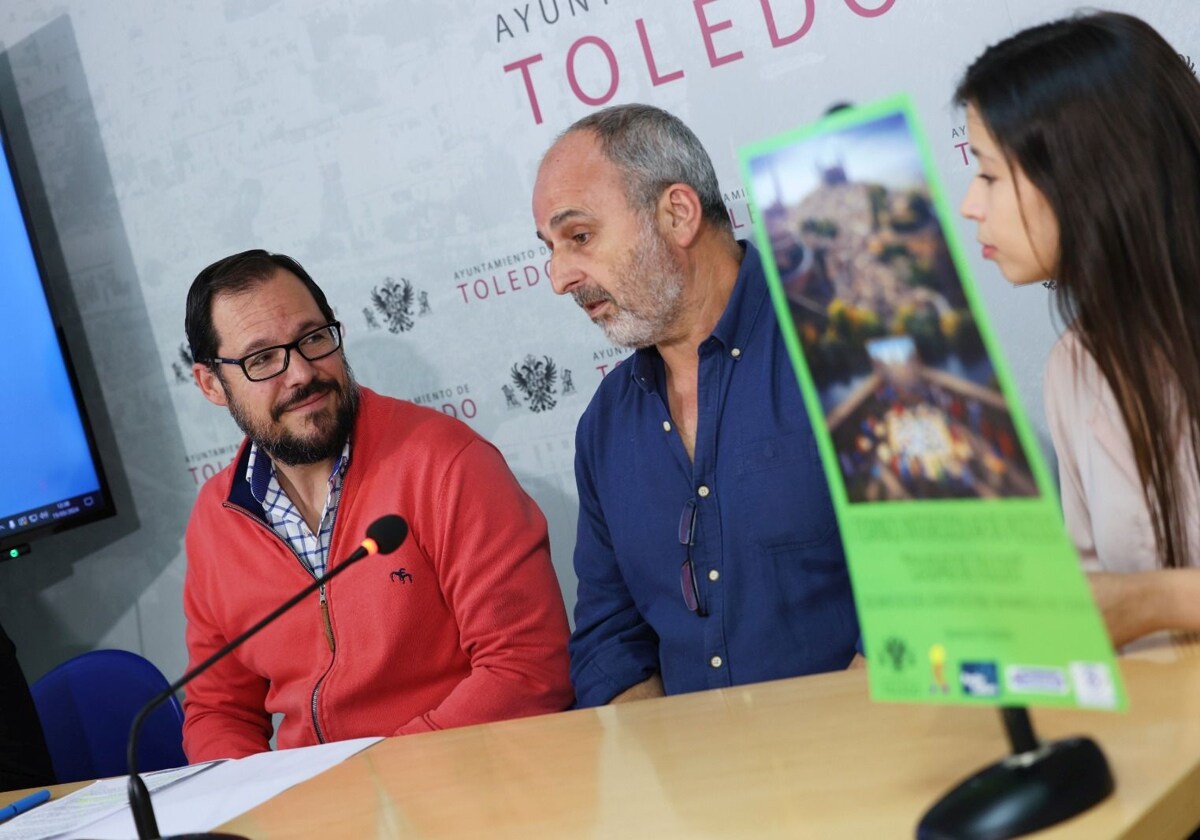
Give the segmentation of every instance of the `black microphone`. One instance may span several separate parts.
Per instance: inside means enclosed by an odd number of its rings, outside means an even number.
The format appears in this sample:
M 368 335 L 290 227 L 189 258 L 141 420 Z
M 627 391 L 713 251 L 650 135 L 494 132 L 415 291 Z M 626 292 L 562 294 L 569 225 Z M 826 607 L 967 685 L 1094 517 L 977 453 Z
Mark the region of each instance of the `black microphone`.
M 357 549 L 338 566 L 315 580 L 282 605 L 154 697 L 140 710 L 132 723 L 127 756 L 130 775 L 128 786 L 128 797 L 139 840 L 147 840 L 160 837 L 148 790 L 137 772 L 137 745 L 143 723 L 151 712 L 175 693 L 294 606 L 361 559 L 374 554 L 389 554 L 399 548 L 408 535 L 408 525 L 402 517 L 390 513 L 374 521 L 366 530 L 366 537 Z M 239 836 L 220 833 L 187 834 L 186 836 L 198 838 L 234 838 Z

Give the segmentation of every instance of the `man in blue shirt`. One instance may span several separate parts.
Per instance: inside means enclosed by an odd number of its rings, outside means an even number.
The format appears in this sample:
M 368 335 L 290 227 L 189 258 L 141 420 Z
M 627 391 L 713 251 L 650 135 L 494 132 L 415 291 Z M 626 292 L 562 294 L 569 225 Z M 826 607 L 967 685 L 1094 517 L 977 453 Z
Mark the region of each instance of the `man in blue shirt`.
M 550 274 L 555 292 L 571 295 L 612 342 L 637 351 L 604 379 L 577 427 L 575 470 L 581 504 L 574 562 L 579 584 L 571 644 L 571 674 L 579 705 L 587 706 L 841 669 L 855 660 L 859 633 L 842 546 L 810 425 L 769 297 L 759 256 L 753 246 L 735 239 L 710 159 L 693 133 L 676 118 L 656 108 L 633 104 L 600 110 L 570 126 L 543 158 L 534 191 L 533 210 L 539 238 L 552 250 Z

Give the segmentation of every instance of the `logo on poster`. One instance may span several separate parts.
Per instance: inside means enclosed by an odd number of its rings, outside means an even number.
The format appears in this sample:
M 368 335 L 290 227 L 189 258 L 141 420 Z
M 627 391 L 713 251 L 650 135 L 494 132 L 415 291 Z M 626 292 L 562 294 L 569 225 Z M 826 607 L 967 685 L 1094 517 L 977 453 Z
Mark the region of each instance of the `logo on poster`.
M 883 651 L 886 662 L 897 674 L 914 664 L 915 659 L 906 642 L 898 637 L 893 636 L 884 641 Z
M 1005 668 L 1005 682 L 1010 693 L 1017 694 L 1044 694 L 1065 695 L 1069 689 L 1063 669 L 1053 667 L 1012 665 Z
M 960 685 L 964 693 L 971 696 L 994 697 L 999 695 L 999 687 L 998 668 L 996 662 L 963 662 L 960 667 L 959 676 Z
M 929 651 L 929 656 L 933 681 L 930 687 L 930 694 L 948 694 L 951 689 L 945 673 L 947 655 L 945 647 L 941 644 L 933 644 Z
M 1071 662 L 1068 666 L 1074 691 L 1080 706 L 1099 708 L 1114 708 L 1117 704 L 1116 686 L 1108 664 L 1095 662 Z

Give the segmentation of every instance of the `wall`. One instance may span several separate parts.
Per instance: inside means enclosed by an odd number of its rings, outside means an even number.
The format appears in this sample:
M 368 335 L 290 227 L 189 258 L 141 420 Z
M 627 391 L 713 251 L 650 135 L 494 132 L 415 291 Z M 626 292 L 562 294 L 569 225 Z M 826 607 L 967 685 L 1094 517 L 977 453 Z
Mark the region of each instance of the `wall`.
M 29 137 L 24 162 L 40 184 L 39 219 L 57 243 L 51 272 L 94 408 L 122 514 L 113 522 L 39 543 L 32 555 L 0 566 L 0 614 L 32 679 L 74 652 L 107 645 L 141 651 L 174 676 L 185 666 L 180 595 L 183 570 L 182 531 L 199 483 L 231 458 L 240 433 L 224 413 L 203 401 L 181 360 L 183 297 L 195 272 L 218 257 L 253 246 L 293 254 L 322 284 L 347 328 L 347 350 L 361 383 L 456 414 L 498 444 L 550 520 L 555 563 L 570 605 L 575 496 L 571 471 L 574 424 L 602 375 L 620 356 L 574 306 L 551 293 L 528 205 L 538 160 L 559 130 L 604 102 L 646 101 L 674 111 L 696 130 L 714 158 L 734 223 L 749 236 L 749 213 L 735 167 L 738 146 L 813 119 L 835 101 L 868 101 L 899 90 L 912 92 L 954 202 L 969 182 L 961 117 L 948 103 L 955 79 L 985 45 L 1021 27 L 1071 11 L 1075 3 L 1053 0 L 564 0 L 444 3 L 403 0 L 232 0 L 190 3 L 5 0 L 0 31 L 9 69 L 0 104 Z M 1022 395 L 1043 440 L 1039 371 L 1055 335 L 1042 289 L 1012 290 L 975 254 L 973 267 Z M 1125 1 L 1109 5 L 1145 15 L 1185 53 L 1200 52 L 1200 13 L 1189 0 Z M 513 367 L 548 359 L 558 372 L 547 400 L 532 400 L 513 382 Z M 959 224 L 965 242 L 975 241 L 971 224 Z

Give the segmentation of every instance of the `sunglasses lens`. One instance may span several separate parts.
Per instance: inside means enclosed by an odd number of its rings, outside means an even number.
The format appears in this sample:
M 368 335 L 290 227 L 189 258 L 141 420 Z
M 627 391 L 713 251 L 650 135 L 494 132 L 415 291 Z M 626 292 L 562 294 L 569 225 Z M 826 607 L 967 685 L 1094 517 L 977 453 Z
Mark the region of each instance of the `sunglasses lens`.
M 681 545 L 691 545 L 693 541 L 693 533 L 696 511 L 694 503 L 690 500 L 684 505 L 679 522 L 678 529 L 678 538 Z
M 684 600 L 686 605 L 690 611 L 695 612 L 698 610 L 698 602 L 691 562 L 689 558 L 681 565 L 680 576 L 681 587 Z

